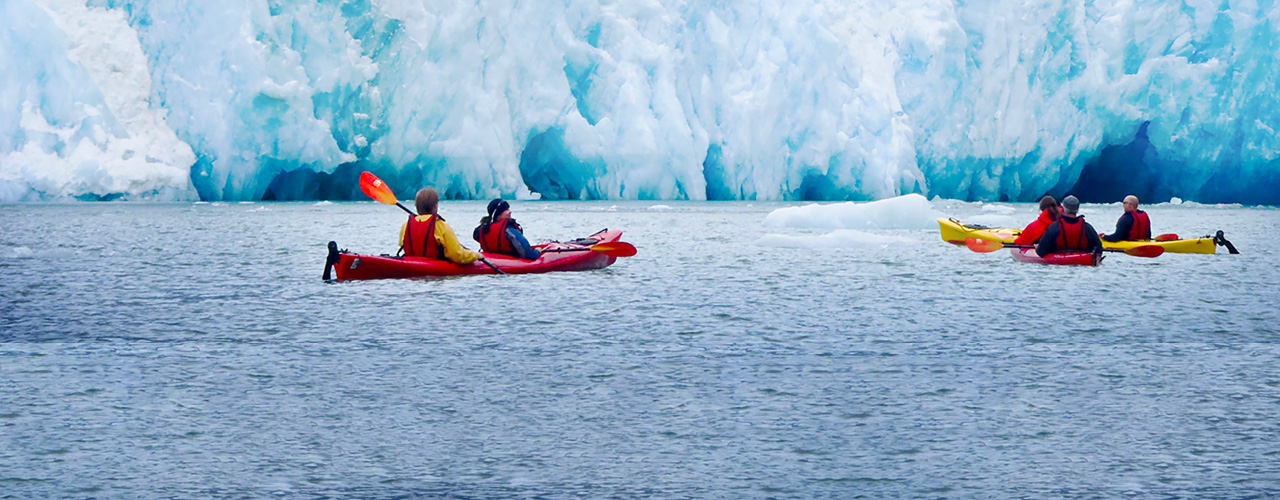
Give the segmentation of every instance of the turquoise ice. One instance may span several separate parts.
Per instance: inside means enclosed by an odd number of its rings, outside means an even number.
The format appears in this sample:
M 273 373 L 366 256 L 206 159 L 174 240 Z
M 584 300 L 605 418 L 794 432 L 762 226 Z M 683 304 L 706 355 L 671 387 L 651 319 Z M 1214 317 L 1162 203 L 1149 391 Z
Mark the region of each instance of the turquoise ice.
M 359 170 L 373 170 L 404 191 L 431 183 L 453 198 L 871 200 L 912 193 L 968 200 L 1031 200 L 1047 192 L 1109 202 L 1131 192 L 1156 202 L 1175 197 L 1202 202 L 1280 203 L 1280 107 L 1274 61 L 1280 38 L 1280 5 L 1272 1 L 1183 2 L 843 1 L 518 1 L 4 0 L 0 7 L 0 201 L 59 199 L 338 199 L 360 197 L 352 179 Z

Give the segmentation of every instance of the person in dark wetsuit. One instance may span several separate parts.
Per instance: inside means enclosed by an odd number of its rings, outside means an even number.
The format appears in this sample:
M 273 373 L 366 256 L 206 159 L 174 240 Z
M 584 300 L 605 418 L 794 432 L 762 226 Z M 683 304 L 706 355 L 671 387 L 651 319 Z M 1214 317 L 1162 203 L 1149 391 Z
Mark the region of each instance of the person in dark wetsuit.
M 1100 238 L 1092 226 L 1083 220 L 1083 216 L 1078 216 L 1079 200 L 1073 196 L 1067 196 L 1062 203 L 1063 212 L 1057 221 L 1051 224 L 1045 231 L 1036 247 L 1036 252 L 1041 258 L 1054 253 L 1079 252 L 1101 254 L 1103 248 Z
M 1151 226 L 1149 217 L 1145 211 L 1138 210 L 1139 200 L 1134 194 L 1124 197 L 1123 204 L 1125 212 L 1117 222 L 1116 229 L 1113 233 L 1101 235 L 1102 239 L 1112 242 L 1122 241 L 1151 240 Z
M 473 238 L 481 244 L 482 251 L 490 253 L 498 253 L 512 256 L 527 260 L 534 260 L 540 256 L 540 252 L 532 247 L 523 234 L 522 228 L 512 217 L 509 203 L 501 199 L 493 199 L 487 206 L 488 214 L 481 219 L 480 223 L 473 231 Z

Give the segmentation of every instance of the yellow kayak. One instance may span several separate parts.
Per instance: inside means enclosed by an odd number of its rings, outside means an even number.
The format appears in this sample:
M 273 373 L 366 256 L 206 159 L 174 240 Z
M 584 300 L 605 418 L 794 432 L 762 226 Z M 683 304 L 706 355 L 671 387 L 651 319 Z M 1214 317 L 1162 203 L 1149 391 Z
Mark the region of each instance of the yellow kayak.
M 1021 229 L 988 227 L 975 224 L 965 224 L 955 219 L 938 218 L 942 240 L 957 245 L 965 245 L 965 238 L 974 238 L 1012 243 L 1021 232 Z M 1176 253 L 1214 254 L 1216 250 L 1215 240 L 1221 237 L 1220 233 L 1218 238 L 1208 236 L 1201 238 L 1161 240 L 1142 240 L 1111 242 L 1103 240 L 1104 248 L 1124 250 L 1141 246 L 1156 245 L 1164 248 L 1165 252 Z

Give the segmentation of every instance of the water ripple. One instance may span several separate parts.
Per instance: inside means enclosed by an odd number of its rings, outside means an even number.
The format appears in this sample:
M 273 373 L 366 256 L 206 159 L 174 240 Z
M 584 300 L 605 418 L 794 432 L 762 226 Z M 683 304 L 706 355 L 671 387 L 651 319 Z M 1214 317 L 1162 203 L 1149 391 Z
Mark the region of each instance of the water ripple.
M 389 252 L 402 216 L 376 203 L 201 205 L 94 204 L 1 206 L 0 265 L 6 272 L 0 315 L 0 497 L 254 498 L 263 497 L 419 498 L 895 498 L 1266 497 L 1279 495 L 1280 360 L 1280 271 L 1273 265 L 1280 212 L 1242 208 L 1156 207 L 1151 211 L 1162 227 L 1223 228 L 1243 255 L 1166 255 L 1152 261 L 1114 255 L 1095 270 L 1017 264 L 1004 254 L 977 254 L 940 242 L 932 231 L 895 230 L 854 238 L 848 247 L 805 229 L 782 235 L 789 245 L 760 246 L 753 243 L 784 230 L 759 225 L 781 203 L 677 203 L 652 211 L 653 202 L 521 202 L 515 207 L 532 238 L 572 238 L 607 227 L 622 227 L 641 253 L 596 272 L 324 284 L 319 278 L 327 240 L 361 252 Z M 445 202 L 449 221 L 469 221 L 484 210 L 482 202 Z

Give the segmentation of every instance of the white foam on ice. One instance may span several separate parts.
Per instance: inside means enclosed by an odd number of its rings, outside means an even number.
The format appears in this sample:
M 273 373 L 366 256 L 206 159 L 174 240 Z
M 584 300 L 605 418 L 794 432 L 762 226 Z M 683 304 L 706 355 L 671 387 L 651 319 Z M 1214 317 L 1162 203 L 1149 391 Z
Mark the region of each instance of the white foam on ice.
M 843 229 L 925 229 L 937 227 L 936 219 L 942 216 L 922 195 L 911 194 L 878 201 L 862 203 L 849 202 L 823 205 L 817 204 L 777 209 L 768 214 L 762 223 L 768 227 L 816 228 Z

